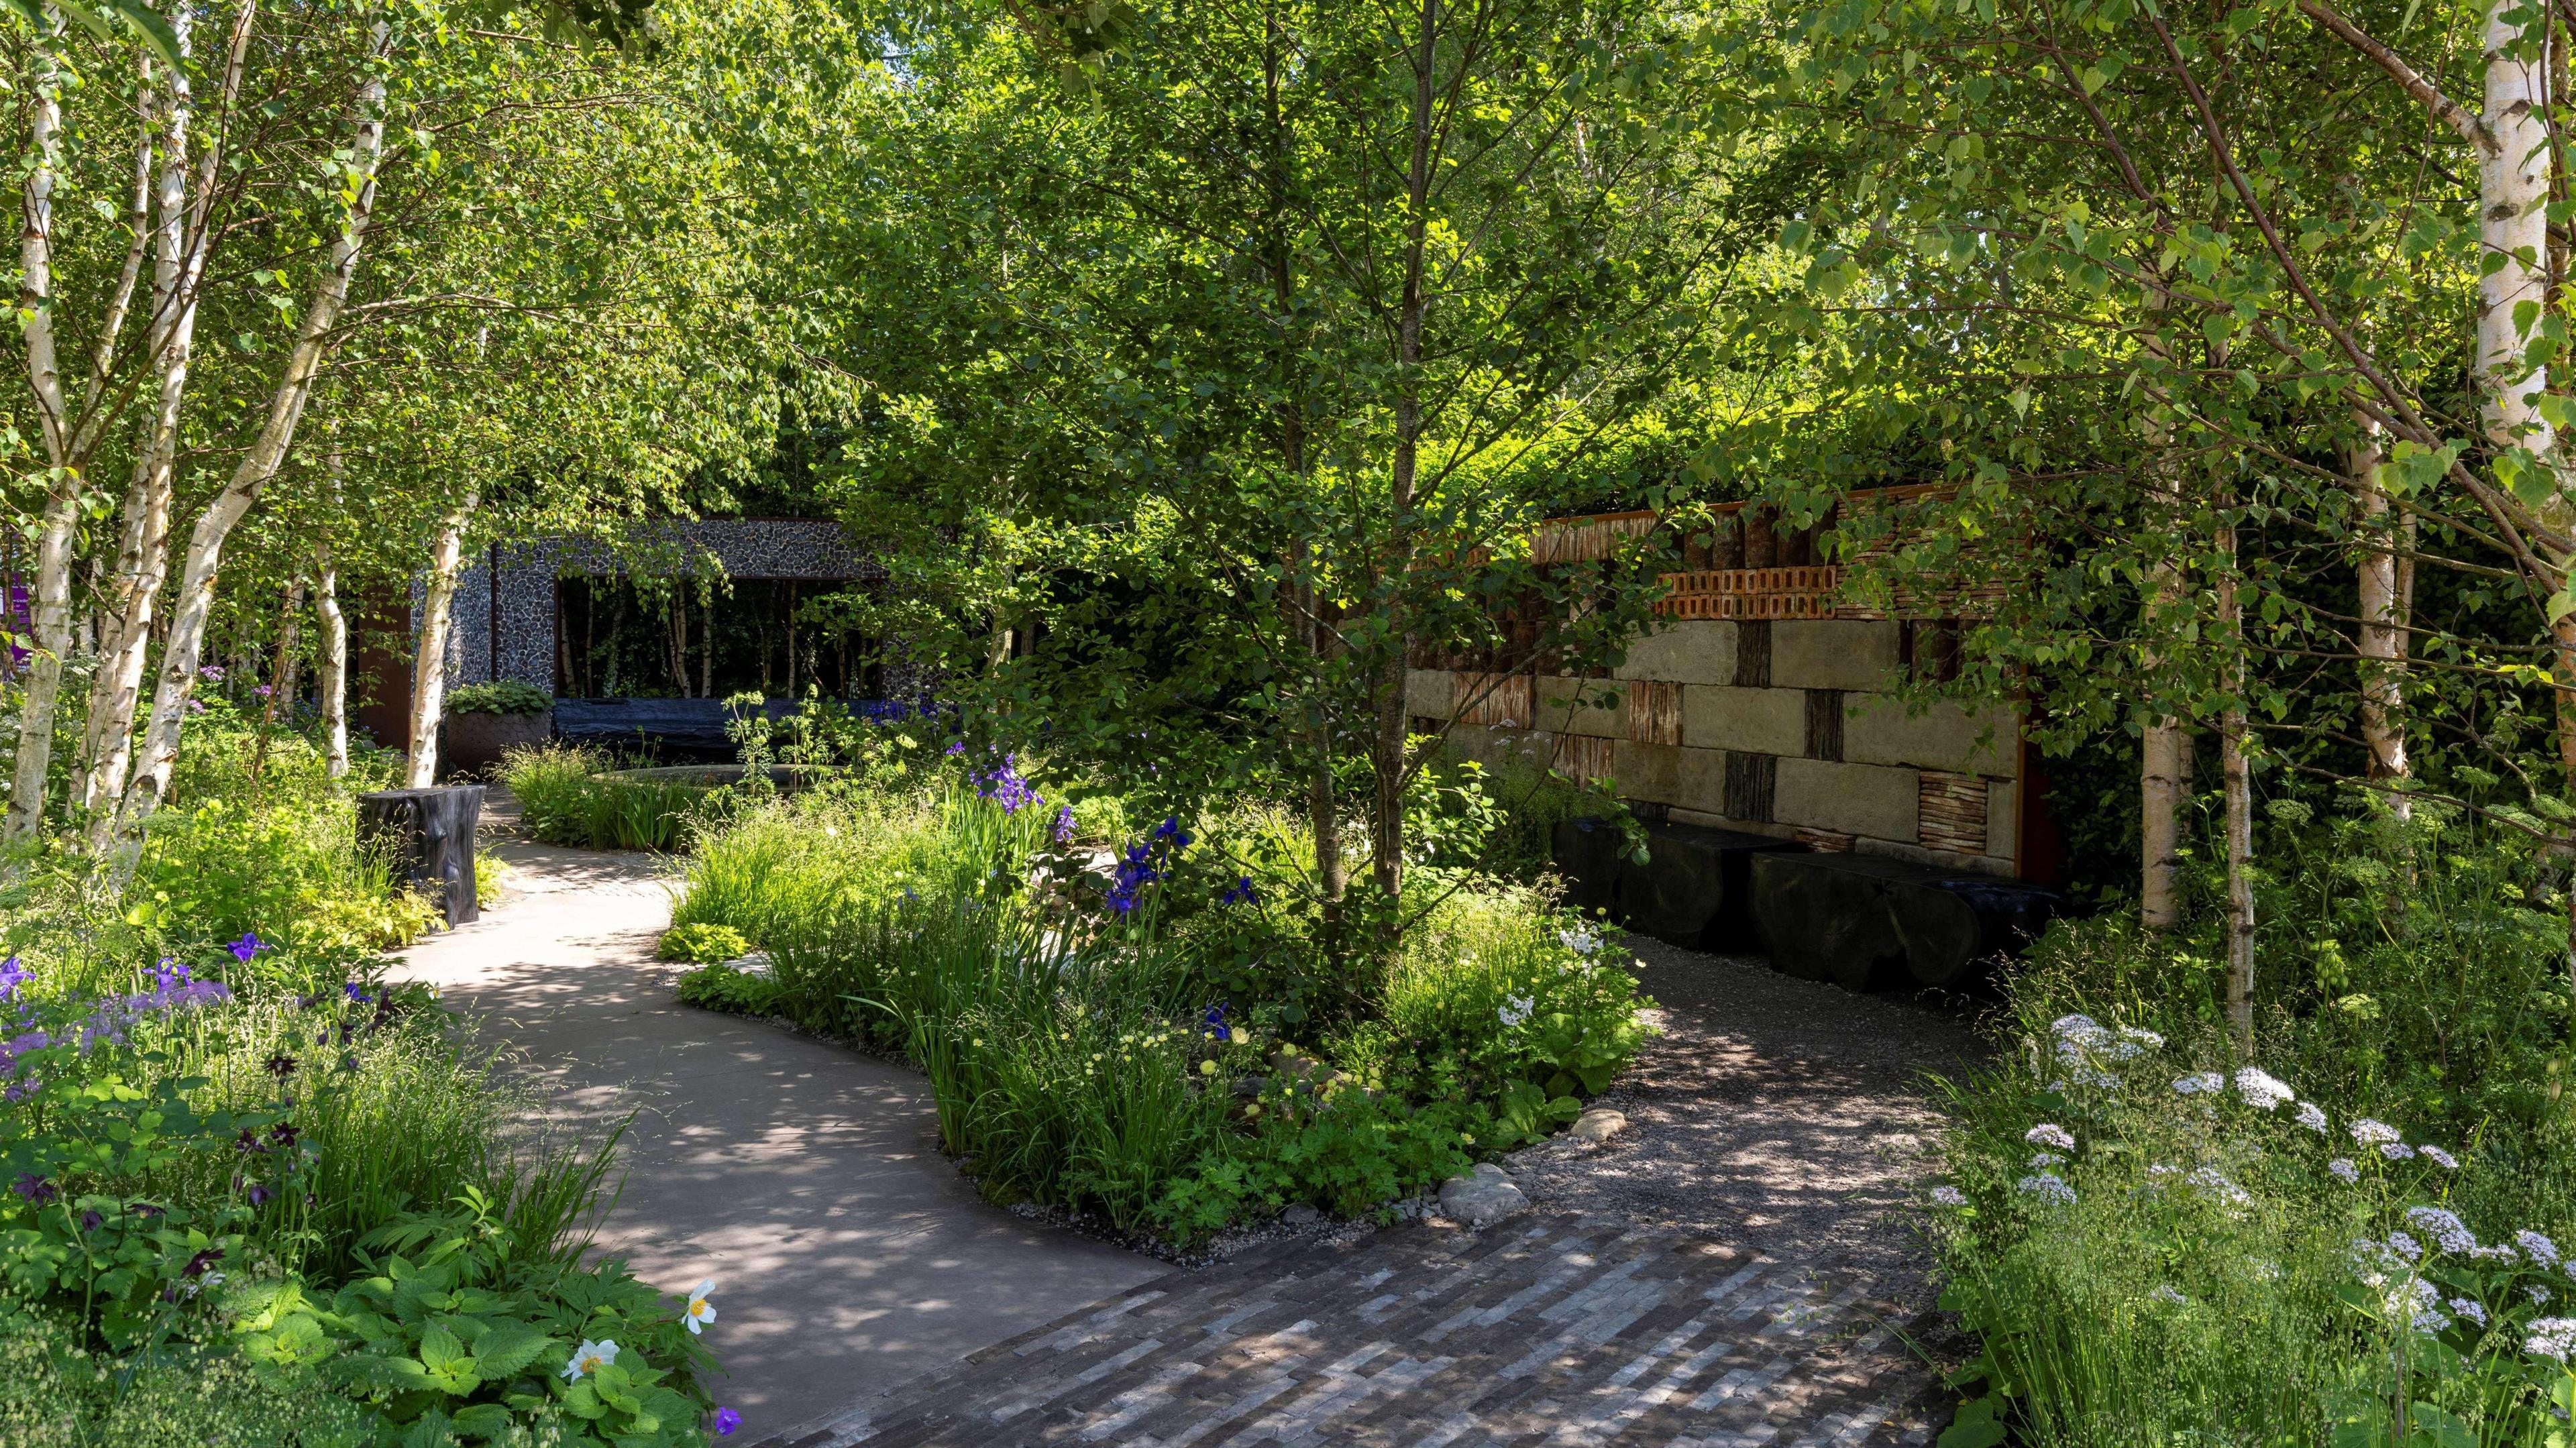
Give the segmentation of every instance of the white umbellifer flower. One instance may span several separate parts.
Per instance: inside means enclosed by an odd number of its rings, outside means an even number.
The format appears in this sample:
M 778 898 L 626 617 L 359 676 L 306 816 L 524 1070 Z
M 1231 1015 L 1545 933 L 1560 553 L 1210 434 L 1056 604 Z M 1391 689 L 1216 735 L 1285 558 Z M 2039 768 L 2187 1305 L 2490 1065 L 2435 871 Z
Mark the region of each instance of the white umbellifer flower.
M 2034 1168 L 2043 1169 L 2061 1165 L 2068 1159 L 2059 1153 L 2045 1151 L 2033 1153 L 2027 1164 Z
M 2388 1293 L 2384 1304 L 2390 1316 L 2406 1318 L 2415 1332 L 2438 1333 L 2451 1326 L 2451 1319 L 2439 1311 L 2440 1297 L 2430 1284 L 2419 1278 L 2411 1278 L 2398 1288 Z
M 1600 937 L 1586 930 L 1573 929 L 1560 932 L 1560 939 L 1564 946 L 1579 955 L 1590 956 L 1602 946 Z
M 2156 1032 L 2142 1028 L 2124 1026 L 2119 1028 L 2118 1035 L 2123 1041 L 2145 1049 L 2159 1049 L 2165 1044 L 2165 1038 Z
M 2552 1300 L 2552 1294 L 2546 1285 L 2535 1283 L 2527 1283 L 2523 1288 L 2525 1295 L 2536 1305 L 2545 1305 Z
M 2489 1321 L 2488 1315 L 2482 1305 L 2473 1299 L 2458 1297 L 2448 1299 L 2448 1306 L 2454 1315 L 2468 1321 L 2481 1328 L 2487 1327 Z
M 2515 1233 L 2515 1241 L 2527 1255 L 2544 1268 L 2554 1266 L 2559 1262 L 2560 1253 L 2552 1239 L 2536 1231 L 2522 1230 Z
M 2495 1244 L 2481 1245 L 2471 1250 L 2468 1255 L 2474 1259 L 2499 1261 L 2507 1263 L 2517 1262 L 2520 1254 L 2512 1244 Z
M 2071 1186 L 2056 1174 L 2044 1171 L 2022 1177 L 2016 1184 L 2016 1189 L 2023 1194 L 2037 1197 L 2044 1202 L 2055 1205 L 2072 1205 L 2077 1199 L 2077 1194 Z
M 2301 1102 L 2297 1105 L 2295 1116 L 2298 1124 L 2320 1134 L 2327 1132 L 2329 1128 L 2328 1118 L 2320 1108 L 2310 1102 Z
M 575 1350 L 561 1375 L 568 1380 L 577 1380 L 602 1367 L 614 1362 L 620 1350 L 614 1340 L 604 1340 L 584 1341 Z
M 2563 1362 L 2576 1352 L 2576 1318 L 2538 1318 L 2526 1324 L 2527 1337 L 2524 1349 L 2527 1354 Z
M 2052 1021 L 2050 1031 L 2062 1041 L 2088 1046 L 2103 1040 L 2108 1034 L 2098 1022 L 2084 1014 L 2069 1014 Z
M 683 1313 L 683 1321 L 688 1331 L 694 1335 L 701 1333 L 705 1325 L 714 1321 L 717 1314 L 708 1301 L 714 1289 L 714 1280 L 710 1278 L 702 1281 L 690 1290 Z
M 2378 1150 L 2385 1159 L 2392 1161 L 2409 1159 L 2416 1154 L 2414 1149 L 2401 1142 L 2384 1142 L 2379 1144 Z
M 2339 1158 L 2329 1162 L 2326 1167 L 2330 1173 L 2348 1184 L 2358 1183 L 2358 1168 L 2352 1160 Z
M 2071 1134 L 2061 1126 L 2051 1123 L 2042 1123 L 2031 1128 L 2025 1133 L 2024 1140 L 2028 1143 L 2052 1148 L 2062 1151 L 2073 1151 L 2077 1145 Z
M 2459 1162 L 2452 1155 L 2440 1148 L 2427 1145 L 2416 1149 L 2419 1155 L 2448 1171 L 2455 1171 L 2459 1169 Z
M 2235 1072 L 2234 1085 L 2247 1104 L 2258 1110 L 2268 1112 L 2296 1099 L 2294 1091 L 2284 1083 L 2259 1068 L 2248 1066 Z
M 1948 1185 L 1938 1185 L 1931 1189 L 1929 1196 L 1934 1205 L 1946 1208 L 1959 1208 L 1967 1205 L 1967 1198 L 1957 1187 Z
M 1509 997 L 1497 1014 L 1501 1024 L 1507 1027 L 1516 1027 L 1526 1022 L 1534 1011 L 1534 997 L 1530 996 Z
M 2363 1118 L 2354 1122 L 2349 1128 L 2350 1135 L 2356 1142 L 2365 1145 L 2396 1142 L 2401 1140 L 2401 1133 L 2385 1123 L 2369 1118 Z
M 2180 1306 L 2189 1300 L 2175 1288 L 2168 1284 L 2163 1284 L 2153 1289 L 2148 1295 L 2152 1299 Z
M 2475 1251 L 2479 1245 L 2473 1234 L 2456 1214 L 2446 1209 L 2428 1206 L 2415 1206 L 2407 1209 L 2405 1216 L 2411 1226 L 2435 1239 L 2442 1251 L 2465 1256 Z
M 2412 1263 L 2420 1259 L 2423 1250 L 2419 1242 L 2411 1235 L 2403 1231 L 2393 1231 L 2386 1240 L 2386 1245 L 2391 1252 L 2408 1263 Z
M 2192 1074 L 2176 1078 L 2172 1083 L 2172 1089 L 2178 1094 L 2186 1096 L 2219 1092 L 2224 1088 L 2225 1080 L 2220 1073 L 2212 1071 Z
M 2190 1172 L 2187 1179 L 2203 1197 L 2233 1206 L 2246 1205 L 2250 1200 L 2248 1194 L 2213 1167 L 2201 1167 Z

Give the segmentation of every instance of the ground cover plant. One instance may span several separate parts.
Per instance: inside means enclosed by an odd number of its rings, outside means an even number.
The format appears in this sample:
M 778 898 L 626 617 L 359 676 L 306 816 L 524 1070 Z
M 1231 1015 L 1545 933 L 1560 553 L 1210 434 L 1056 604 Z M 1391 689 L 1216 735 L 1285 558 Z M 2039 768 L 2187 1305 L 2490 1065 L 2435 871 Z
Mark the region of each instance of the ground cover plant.
M 148 839 L 134 883 L 120 899 L 88 891 L 70 862 L 35 861 L 0 906 L 0 1187 L 0 1444 L 64 1444 L 697 1443 L 710 1410 L 692 1312 L 608 1262 L 583 1264 L 588 1225 L 613 1183 L 614 1143 L 530 1134 L 533 1103 L 422 987 L 384 985 L 378 949 L 416 936 L 429 917 L 356 840 L 349 794 L 384 780 L 380 759 L 333 780 L 308 739 L 209 733 Z
M 606 753 L 581 747 L 545 746 L 510 750 L 500 767 L 499 778 L 521 805 L 526 826 L 537 839 L 547 843 L 594 849 L 671 852 L 687 846 L 699 814 L 715 790 L 705 783 L 641 779 L 622 774 Z
M 1246 806 L 1164 818 L 1097 858 L 1072 806 L 1049 802 L 1004 756 L 897 787 L 819 791 L 744 813 L 700 841 L 674 930 L 728 924 L 770 956 L 765 976 L 709 965 L 683 979 L 681 999 L 713 1008 L 774 1011 L 802 1025 L 901 1052 L 930 1078 L 944 1146 L 992 1199 L 1060 1206 L 1183 1245 L 1296 1203 L 1360 1215 L 1560 1126 L 1627 1061 L 1642 1038 L 1635 985 L 1594 932 L 1536 888 L 1434 868 L 1416 872 L 1422 922 L 1394 957 L 1319 978 L 1312 920 L 1286 878 L 1301 826 L 1290 814 Z
M 1930 1222 L 1953 1306 L 1980 1346 L 1956 1381 L 1973 1399 L 1943 1442 L 2113 1444 L 2327 1442 L 2337 1447 L 2559 1443 L 2576 1396 L 2576 1281 L 2557 1245 L 2576 1231 L 2576 1188 L 2564 1159 L 2571 1123 L 2560 1092 L 2571 1013 L 2562 920 L 2530 905 L 2528 856 L 2455 812 L 2419 806 L 2408 821 L 2364 814 L 2320 822 L 2298 806 L 2276 810 L 2266 957 L 2280 961 L 2259 1001 L 2253 1058 L 2234 1047 L 2213 924 L 2178 936 L 2148 935 L 2120 915 L 2061 925 L 2012 976 L 2001 1028 L 2009 1047 L 1996 1070 L 1949 1083 L 1951 1182 L 1932 1191 Z

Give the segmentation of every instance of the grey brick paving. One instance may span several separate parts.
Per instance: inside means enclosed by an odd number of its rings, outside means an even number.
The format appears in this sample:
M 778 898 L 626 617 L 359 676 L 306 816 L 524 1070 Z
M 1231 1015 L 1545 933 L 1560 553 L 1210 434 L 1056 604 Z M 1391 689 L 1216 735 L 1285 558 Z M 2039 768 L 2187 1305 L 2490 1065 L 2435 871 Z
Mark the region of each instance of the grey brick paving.
M 1112 1444 L 1146 1448 L 1253 1448 L 1257 1445 L 1385 1445 L 1389 1448 L 1868 1448 L 1928 1443 L 1938 1418 L 1931 1376 L 1905 1345 L 1911 1324 L 1860 1268 L 1762 1254 L 1679 1230 L 1566 1213 L 1526 1216 L 1478 1234 L 1436 1224 L 1405 1225 L 1342 1242 L 1297 1242 L 1254 1250 L 1211 1268 L 1181 1271 L 979 1353 L 822 1422 L 765 1440 L 754 1448 L 1009 1448 L 1013 1445 Z

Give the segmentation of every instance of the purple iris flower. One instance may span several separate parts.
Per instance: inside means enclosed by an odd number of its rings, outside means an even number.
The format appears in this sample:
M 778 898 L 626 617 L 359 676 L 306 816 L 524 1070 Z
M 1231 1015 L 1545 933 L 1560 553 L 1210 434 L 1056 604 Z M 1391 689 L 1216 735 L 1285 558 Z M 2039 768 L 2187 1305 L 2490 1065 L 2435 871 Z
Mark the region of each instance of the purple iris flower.
M 1231 1041 L 1231 1032 L 1224 1019 L 1228 1004 L 1222 1002 L 1208 1009 L 1203 1018 L 1203 1034 L 1217 1041 Z
M 721 1406 L 715 1412 L 712 1423 L 713 1430 L 719 1436 L 729 1436 L 740 1427 L 742 1420 L 741 1415 L 730 1406 Z
M 349 1001 L 355 1003 L 366 1003 L 370 998 L 366 991 L 357 982 L 346 982 L 344 986 L 344 994 Z
M 962 756 L 966 751 L 965 743 L 961 740 L 950 743 L 944 751 L 945 756 L 950 757 Z
M 15 998 L 21 986 L 33 976 L 32 970 L 22 964 L 18 956 L 12 955 L 0 961 L 0 1000 L 9 1000 Z
M 1225 904 L 1250 903 L 1255 901 L 1256 895 L 1252 878 L 1245 874 L 1236 885 L 1228 888 L 1221 897 L 1221 902 Z
M 1075 828 L 1075 812 L 1070 805 L 1061 807 L 1053 827 L 1052 835 L 1054 842 L 1060 845 L 1071 842 Z
M 252 932 L 246 931 L 243 937 L 226 947 L 238 962 L 249 963 L 256 954 L 271 947 L 261 940 Z

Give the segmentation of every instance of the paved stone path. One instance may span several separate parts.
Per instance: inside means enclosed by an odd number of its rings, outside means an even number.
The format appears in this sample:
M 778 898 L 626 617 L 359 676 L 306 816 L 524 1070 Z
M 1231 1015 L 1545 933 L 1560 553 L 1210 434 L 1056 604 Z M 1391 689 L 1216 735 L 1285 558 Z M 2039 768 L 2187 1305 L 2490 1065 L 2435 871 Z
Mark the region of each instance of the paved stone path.
M 1856 1273 L 1744 1252 L 1682 1232 L 1580 1215 L 1532 1215 L 1477 1233 L 1426 1224 L 1384 1231 L 1348 1244 L 1295 1244 L 1259 1249 L 1212 1269 L 1171 1275 L 759 1448 L 835 1448 L 1108 1443 L 1153 1448 L 1328 1444 L 1484 1448 L 1488 1445 L 1657 1445 L 1661 1448 L 1923 1444 L 1934 1430 L 1930 1375 L 1904 1350 L 1895 1308 Z
M 931 1093 L 918 1074 L 762 1023 L 676 1006 L 672 993 L 681 968 L 651 959 L 671 902 L 669 863 L 645 857 L 486 841 L 511 868 L 513 892 L 479 923 L 429 938 L 406 953 L 401 974 L 435 983 L 482 1020 L 485 1034 L 516 1053 L 553 1121 L 593 1129 L 635 1113 L 619 1154 L 626 1184 L 598 1240 L 655 1286 L 676 1291 L 713 1276 L 718 1317 L 706 1337 L 725 1368 L 713 1391 L 745 1416 L 747 1437 L 814 1418 L 1162 1274 L 1166 1265 L 990 1207 L 937 1151 Z

